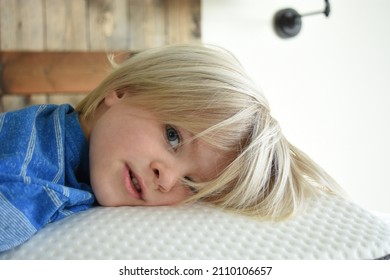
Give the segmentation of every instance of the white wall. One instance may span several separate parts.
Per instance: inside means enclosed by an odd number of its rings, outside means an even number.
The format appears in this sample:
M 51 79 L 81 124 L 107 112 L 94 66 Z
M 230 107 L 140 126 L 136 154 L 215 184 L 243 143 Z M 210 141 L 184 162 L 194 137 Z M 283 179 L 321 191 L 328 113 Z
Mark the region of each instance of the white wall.
M 332 10 L 329 19 L 322 15 L 304 18 L 301 33 L 293 39 L 285 40 L 278 38 L 272 28 L 272 17 L 279 9 L 288 7 L 296 9 L 300 13 L 322 10 L 324 6 L 324 0 L 202 0 L 202 37 L 204 42 L 220 45 L 232 51 L 240 60 L 253 78 L 264 91 L 270 103 L 274 117 L 278 119 L 286 136 L 290 141 L 308 154 L 331 174 L 349 194 L 354 201 L 369 209 L 390 213 L 390 185 L 388 177 L 390 173 L 390 32 L 390 0 L 330 0 Z

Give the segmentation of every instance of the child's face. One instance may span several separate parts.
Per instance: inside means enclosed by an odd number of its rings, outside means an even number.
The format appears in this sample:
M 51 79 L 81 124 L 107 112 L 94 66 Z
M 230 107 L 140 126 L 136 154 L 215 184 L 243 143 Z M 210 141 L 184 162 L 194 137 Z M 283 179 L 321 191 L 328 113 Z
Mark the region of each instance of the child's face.
M 192 136 L 187 131 L 161 122 L 151 112 L 129 105 L 124 98 L 113 92 L 107 96 L 98 109 L 95 120 L 90 125 L 90 164 L 91 184 L 96 197 L 99 203 L 104 206 L 169 205 L 183 201 L 194 193 L 187 186 L 183 185 L 181 179 L 185 178 L 198 182 L 214 179 L 228 161 L 204 142 L 198 140 L 183 145 L 179 145 Z

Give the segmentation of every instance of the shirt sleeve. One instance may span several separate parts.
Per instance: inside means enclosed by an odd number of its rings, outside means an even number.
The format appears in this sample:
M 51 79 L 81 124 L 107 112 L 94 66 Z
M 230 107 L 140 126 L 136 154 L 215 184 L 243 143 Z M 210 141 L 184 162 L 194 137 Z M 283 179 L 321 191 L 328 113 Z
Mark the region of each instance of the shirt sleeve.
M 25 242 L 29 239 L 40 229 L 50 222 L 58 220 L 77 212 L 90 208 L 94 200 L 92 194 L 86 191 L 75 189 L 45 181 L 37 179 L 5 174 L 0 174 L 0 252 L 8 250 L 17 246 Z

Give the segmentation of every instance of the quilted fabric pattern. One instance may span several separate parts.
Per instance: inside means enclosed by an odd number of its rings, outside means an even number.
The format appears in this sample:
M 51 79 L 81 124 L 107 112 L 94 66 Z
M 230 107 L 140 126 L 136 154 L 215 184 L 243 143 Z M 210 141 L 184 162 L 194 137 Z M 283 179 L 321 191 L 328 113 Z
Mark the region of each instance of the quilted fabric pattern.
M 311 201 L 304 213 L 291 220 L 277 223 L 264 222 L 226 212 L 201 204 L 188 205 L 176 207 L 145 207 L 93 208 L 47 226 L 24 245 L 0 255 L 0 259 L 177 259 L 353 259 L 377 259 L 390 254 L 390 223 L 353 203 L 334 197 L 323 197 L 320 199 Z

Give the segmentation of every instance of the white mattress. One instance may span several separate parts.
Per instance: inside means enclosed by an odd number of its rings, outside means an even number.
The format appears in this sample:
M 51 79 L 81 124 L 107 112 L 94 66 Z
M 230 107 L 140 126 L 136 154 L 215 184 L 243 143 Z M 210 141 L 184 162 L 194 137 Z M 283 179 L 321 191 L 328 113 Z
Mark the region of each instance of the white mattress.
M 373 259 L 387 257 L 390 253 L 390 219 L 384 219 L 352 203 L 333 197 L 324 197 L 317 201 L 312 201 L 306 212 L 294 219 L 278 223 L 263 222 L 219 210 L 203 204 L 188 205 L 177 207 L 128 207 L 110 208 L 96 207 L 47 226 L 24 245 L 0 255 L 0 259 L 139 259 L 145 260 L 156 259 L 292 259 Z

